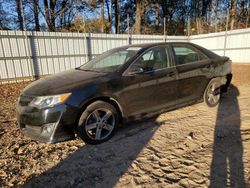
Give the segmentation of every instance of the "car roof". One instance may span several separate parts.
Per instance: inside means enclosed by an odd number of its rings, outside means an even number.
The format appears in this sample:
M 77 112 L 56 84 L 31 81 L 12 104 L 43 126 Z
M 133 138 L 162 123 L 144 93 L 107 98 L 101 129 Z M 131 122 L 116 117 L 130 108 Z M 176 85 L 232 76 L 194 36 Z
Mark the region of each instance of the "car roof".
M 154 43 L 149 43 L 135 44 L 124 46 L 122 46 L 126 48 L 133 47 L 138 47 L 143 49 L 143 50 L 156 46 L 162 45 L 175 44 L 190 45 L 196 48 L 205 54 L 211 59 L 216 59 L 220 58 L 220 56 L 209 50 L 203 47 L 193 43 L 189 42 L 158 42 Z
M 175 44 L 191 44 L 193 43 L 185 42 L 157 42 L 153 43 L 147 43 L 137 44 L 127 45 L 123 47 L 137 47 L 144 48 L 148 48 L 160 45 Z

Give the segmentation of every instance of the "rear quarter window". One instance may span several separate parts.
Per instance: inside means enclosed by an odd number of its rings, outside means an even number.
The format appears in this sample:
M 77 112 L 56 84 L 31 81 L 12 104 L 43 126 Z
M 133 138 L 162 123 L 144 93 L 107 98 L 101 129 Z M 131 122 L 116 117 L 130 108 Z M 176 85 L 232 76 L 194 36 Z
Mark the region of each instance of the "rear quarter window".
M 208 59 L 208 57 L 197 49 L 194 49 L 196 48 L 190 46 L 186 46 L 176 45 L 177 46 L 173 46 L 174 53 L 176 61 L 176 65 L 182 65 L 191 63 L 195 63 L 195 62 Z

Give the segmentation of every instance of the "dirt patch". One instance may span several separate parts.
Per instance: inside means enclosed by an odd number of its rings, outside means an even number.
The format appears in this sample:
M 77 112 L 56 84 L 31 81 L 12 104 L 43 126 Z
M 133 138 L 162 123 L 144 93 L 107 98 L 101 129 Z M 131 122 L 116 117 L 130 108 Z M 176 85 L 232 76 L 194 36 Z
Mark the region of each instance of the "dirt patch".
M 136 186 L 149 187 L 155 186 L 160 187 L 206 187 L 210 186 L 215 187 L 244 187 L 250 187 L 250 108 L 250 65 L 233 65 L 233 85 L 218 107 L 214 108 L 208 108 L 202 103 L 161 114 L 157 118 L 131 124 L 120 129 L 112 140 L 106 143 L 96 146 L 85 145 L 80 139 L 56 144 L 44 144 L 33 141 L 22 135 L 17 127 L 15 115 L 15 105 L 18 95 L 27 83 L 23 83 L 0 86 L 0 187 L 22 186 L 27 187 L 78 187 L 132 187 Z

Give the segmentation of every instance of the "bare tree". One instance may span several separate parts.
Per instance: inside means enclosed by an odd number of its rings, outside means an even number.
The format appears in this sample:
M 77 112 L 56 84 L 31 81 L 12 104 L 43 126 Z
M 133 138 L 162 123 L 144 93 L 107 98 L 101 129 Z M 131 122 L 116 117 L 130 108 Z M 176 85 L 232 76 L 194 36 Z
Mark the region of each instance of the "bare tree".
M 113 0 L 114 7 L 115 13 L 115 33 L 118 34 L 119 32 L 119 16 L 120 18 L 119 13 L 119 4 L 118 0 Z
M 142 0 L 136 0 L 136 16 L 135 20 L 134 29 L 135 33 L 140 34 L 141 32 L 142 16 L 144 12 L 144 1 Z
M 231 15 L 230 28 L 232 31 L 234 28 L 235 20 L 237 8 L 237 0 L 231 0 L 231 6 L 230 13 Z
M 55 21 L 56 17 L 55 12 L 56 0 L 50 0 L 50 31 L 55 31 Z
M 8 27 L 8 21 L 9 17 L 7 12 L 5 11 L 3 7 L 3 3 L 1 1 L 0 4 L 0 29 L 8 29 L 7 25 Z
M 248 0 L 247 9 L 247 13 L 246 24 L 246 28 L 248 28 L 248 26 L 250 18 L 250 1 Z
M 214 0 L 213 3 L 214 14 L 215 20 L 215 32 L 219 31 L 218 30 L 218 0 Z
M 51 30 L 51 24 L 50 15 L 50 11 L 48 3 L 48 0 L 44 0 L 44 5 L 45 19 L 48 26 L 48 29 Z
M 22 12 L 22 5 L 21 0 L 16 0 L 16 9 L 18 16 L 19 29 L 23 31 L 24 29 L 24 20 Z
M 56 31 L 56 20 L 58 17 L 60 18 L 61 28 L 67 25 L 70 26 L 72 19 L 73 21 L 72 17 L 74 17 L 75 13 L 73 14 L 72 10 L 73 6 L 73 0 L 67 0 L 69 1 L 63 0 L 44 0 L 44 13 L 41 13 L 44 15 L 46 22 L 48 26 L 48 30 L 51 31 Z M 67 11 L 67 15 L 66 13 Z
M 155 0 L 155 9 L 156 19 L 155 23 L 158 28 L 160 22 L 159 9 L 159 0 Z
M 90 29 L 99 32 L 108 32 L 112 31 L 112 24 L 114 23 L 115 33 L 123 32 L 127 32 L 127 22 L 120 20 L 126 20 L 128 14 L 130 19 L 131 31 L 135 33 L 162 33 L 162 27 L 159 27 L 164 17 L 166 18 L 166 27 L 168 30 L 168 34 L 176 34 L 180 35 L 187 31 L 185 29 L 189 18 L 191 26 L 196 29 L 192 32 L 198 34 L 214 31 L 217 32 L 225 28 L 226 21 L 225 16 L 226 9 L 230 8 L 230 19 L 228 25 L 229 29 L 242 28 L 249 27 L 250 21 L 250 15 L 249 0 L 146 0 L 126 0 L 122 1 L 116 0 L 21 0 L 10 1 L 4 0 L 0 0 L 2 6 L 0 12 L 0 27 L 3 28 L 23 30 L 25 25 L 29 29 L 54 31 L 58 30 L 69 31 L 71 26 L 76 28 L 76 21 L 75 17 L 80 17 L 79 14 L 84 14 L 89 18 L 88 27 L 90 28 L 92 23 L 95 29 Z M 79 26 L 83 24 L 83 20 L 78 18 L 77 25 Z M 100 11 L 100 15 L 97 17 L 90 14 Z M 23 10 L 20 2 L 23 2 Z M 10 7 L 6 11 L 4 7 Z M 40 14 L 45 18 L 39 18 Z
M 104 0 L 101 0 L 101 11 L 100 18 L 101 28 L 101 32 L 104 33 L 105 22 L 104 13 Z
M 109 22 L 111 22 L 111 18 L 112 20 L 111 15 L 110 8 L 108 0 L 105 0 L 106 6 L 108 17 Z
M 60 14 L 58 11 L 57 13 L 60 17 L 60 23 L 61 29 L 67 25 L 68 25 L 69 28 L 70 26 L 70 19 L 72 12 L 70 8 L 67 16 L 66 13 L 67 10 L 66 1 L 62 1 L 61 4 Z M 78 3 L 77 1 L 76 3 Z M 68 15 L 68 19 L 67 17 Z
M 40 31 L 39 15 L 38 1 L 39 0 L 33 0 L 33 8 L 34 14 L 35 28 L 36 31 Z

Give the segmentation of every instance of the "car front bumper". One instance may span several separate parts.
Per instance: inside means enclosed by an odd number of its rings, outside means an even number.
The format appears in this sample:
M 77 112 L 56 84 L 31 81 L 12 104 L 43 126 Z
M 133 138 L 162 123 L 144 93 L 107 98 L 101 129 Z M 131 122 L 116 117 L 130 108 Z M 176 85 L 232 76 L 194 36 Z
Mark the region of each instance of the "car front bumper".
M 24 134 L 33 139 L 43 142 L 50 143 L 54 143 L 62 141 L 69 140 L 75 138 L 74 127 L 74 122 L 73 117 L 69 111 L 67 106 L 64 104 L 58 105 L 54 107 L 45 109 L 38 109 L 33 107 L 27 106 L 22 106 L 18 104 L 17 107 L 17 118 L 20 129 Z

